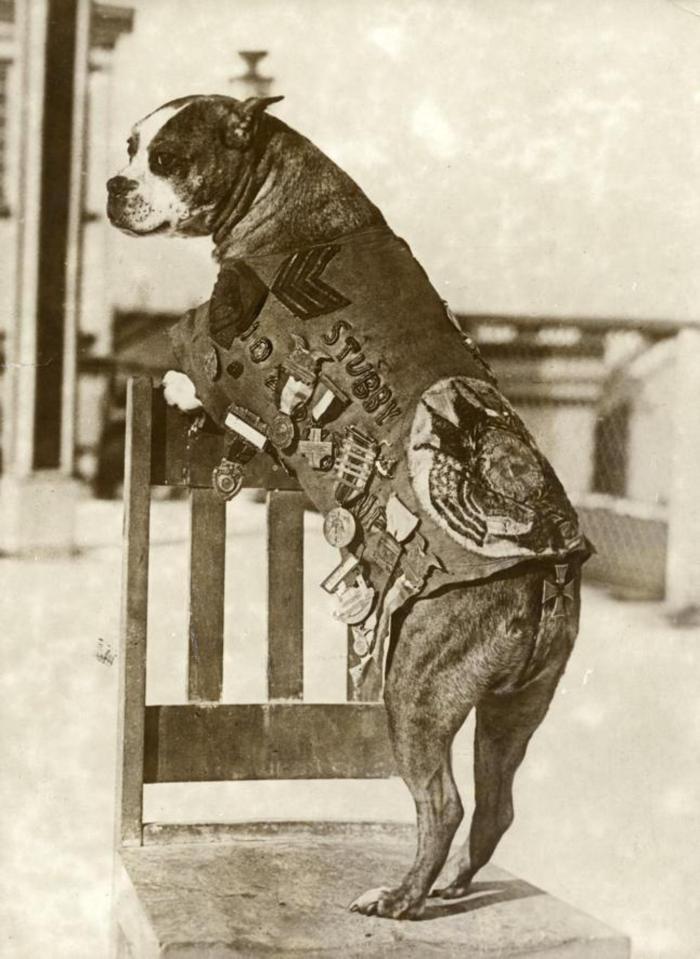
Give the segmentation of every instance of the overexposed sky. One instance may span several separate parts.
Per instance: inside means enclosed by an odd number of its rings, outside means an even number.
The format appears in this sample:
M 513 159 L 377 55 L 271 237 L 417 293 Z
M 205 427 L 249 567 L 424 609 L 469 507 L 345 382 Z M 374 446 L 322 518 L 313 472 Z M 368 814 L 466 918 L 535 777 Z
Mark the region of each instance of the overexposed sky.
M 233 92 L 227 80 L 241 71 L 237 49 L 269 49 L 263 68 L 275 77 L 274 92 L 287 96 L 275 112 L 313 140 L 350 172 L 410 244 L 441 292 L 459 309 L 467 312 L 697 318 L 700 289 L 697 248 L 700 237 L 700 17 L 672 0 L 205 0 L 138 0 L 134 33 L 119 42 L 114 69 L 112 156 L 116 167 L 129 125 L 163 101 L 192 92 Z M 179 309 L 208 297 L 213 275 L 206 241 L 130 240 L 117 236 L 114 241 L 115 293 L 123 304 Z

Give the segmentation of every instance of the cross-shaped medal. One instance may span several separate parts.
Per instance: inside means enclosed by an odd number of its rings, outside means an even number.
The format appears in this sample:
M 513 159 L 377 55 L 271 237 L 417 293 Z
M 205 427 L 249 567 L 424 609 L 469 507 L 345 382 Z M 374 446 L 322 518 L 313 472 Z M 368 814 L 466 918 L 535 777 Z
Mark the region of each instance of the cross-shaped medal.
M 553 618 L 560 618 L 565 616 L 565 600 L 567 599 L 573 603 L 575 598 L 574 593 L 573 581 L 566 582 L 566 578 L 568 567 L 565 563 L 554 567 L 555 573 L 555 579 L 553 583 L 549 580 L 544 580 L 542 602 L 543 605 L 553 601 L 553 607 L 550 614 Z
M 328 463 L 332 461 L 334 447 L 332 442 L 323 439 L 323 432 L 321 427 L 310 427 L 308 438 L 298 443 L 298 450 L 309 462 L 313 469 L 324 469 Z

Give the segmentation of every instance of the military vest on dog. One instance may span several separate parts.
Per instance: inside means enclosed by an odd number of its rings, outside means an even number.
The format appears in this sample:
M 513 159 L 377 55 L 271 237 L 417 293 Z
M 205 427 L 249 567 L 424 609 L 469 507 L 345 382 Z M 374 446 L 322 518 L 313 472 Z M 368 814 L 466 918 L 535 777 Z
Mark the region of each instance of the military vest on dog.
M 211 301 L 188 314 L 173 328 L 172 339 L 183 372 L 189 376 L 208 415 L 232 436 L 230 453 L 215 472 L 214 485 L 227 498 L 239 489 L 246 460 L 263 449 L 294 474 L 323 516 L 325 538 L 340 550 L 340 563 L 321 585 L 339 598 L 338 616 L 354 630 L 355 651 L 362 660 L 353 677 L 358 683 L 372 658 L 382 669 L 391 614 L 411 597 L 425 596 L 446 585 L 481 579 L 533 558 L 563 564 L 576 553 L 584 560 L 589 548 L 561 484 L 513 408 L 497 389 L 495 378 L 469 337 L 462 334 L 407 245 L 384 227 L 282 255 L 223 259 Z

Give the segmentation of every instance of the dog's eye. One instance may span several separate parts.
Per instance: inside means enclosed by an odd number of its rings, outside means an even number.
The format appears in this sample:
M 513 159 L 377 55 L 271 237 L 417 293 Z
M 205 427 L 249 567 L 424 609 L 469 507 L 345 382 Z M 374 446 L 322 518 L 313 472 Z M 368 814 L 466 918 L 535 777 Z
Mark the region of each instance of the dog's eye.
M 160 150 L 150 155 L 150 167 L 154 173 L 168 175 L 176 170 L 180 166 L 181 160 L 177 155 L 164 151 Z

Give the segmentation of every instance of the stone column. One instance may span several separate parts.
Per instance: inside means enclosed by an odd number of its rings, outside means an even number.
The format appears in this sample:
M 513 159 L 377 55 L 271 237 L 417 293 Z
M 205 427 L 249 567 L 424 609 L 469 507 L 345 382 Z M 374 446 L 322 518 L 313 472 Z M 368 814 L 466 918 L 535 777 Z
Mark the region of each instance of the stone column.
M 16 28 L 19 76 L 19 169 L 16 260 L 16 295 L 6 347 L 6 390 L 3 421 L 4 473 L 0 490 L 0 549 L 9 553 L 72 548 L 77 485 L 72 480 L 75 403 L 75 368 L 81 256 L 80 251 L 85 100 L 90 24 L 90 0 L 33 0 L 17 5 Z

